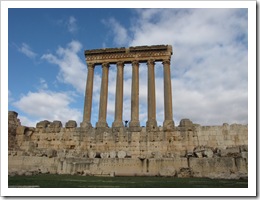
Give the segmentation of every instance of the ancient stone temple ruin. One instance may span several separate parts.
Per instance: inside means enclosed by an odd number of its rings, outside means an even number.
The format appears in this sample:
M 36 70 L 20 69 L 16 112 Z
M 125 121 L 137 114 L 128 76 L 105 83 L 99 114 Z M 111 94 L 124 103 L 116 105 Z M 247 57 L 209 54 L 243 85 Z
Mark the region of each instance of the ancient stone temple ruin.
M 8 153 L 9 175 L 22 174 L 29 175 L 41 173 L 73 174 L 103 176 L 157 176 L 190 177 L 233 178 L 242 178 L 247 177 L 248 171 L 247 149 L 248 145 L 248 126 L 239 124 L 224 124 L 220 126 L 202 126 L 194 123 L 188 119 L 182 119 L 178 125 L 174 125 L 172 107 L 172 97 L 170 65 L 172 50 L 171 45 L 158 45 L 154 46 L 141 46 L 125 48 L 114 48 L 91 50 L 86 50 L 85 54 L 88 70 L 83 118 L 79 128 L 76 121 L 70 120 L 63 126 L 61 122 L 44 120 L 36 124 L 36 127 L 28 127 L 21 125 L 16 112 L 9 110 L 8 131 Z M 162 62 L 164 78 L 164 121 L 162 127 L 157 125 L 156 115 L 155 88 L 155 74 L 154 70 L 155 62 Z M 148 117 L 145 128 L 140 126 L 139 115 L 139 63 L 147 63 L 148 87 L 147 105 Z M 131 119 L 128 127 L 123 125 L 123 96 L 124 64 L 131 64 L 132 70 L 131 105 Z M 109 66 L 116 63 L 117 71 L 115 105 L 115 112 L 114 121 L 111 128 L 107 124 L 107 114 L 108 84 Z M 91 124 L 91 117 L 94 73 L 95 67 L 102 67 L 102 78 L 100 94 L 99 116 L 96 124 Z
M 172 103 L 170 62 L 172 53 L 172 49 L 171 45 L 159 45 L 157 46 L 147 46 L 124 48 L 89 50 L 85 51 L 86 60 L 88 68 L 88 75 L 87 79 L 83 121 L 80 127 L 84 127 L 88 128 L 93 126 L 90 124 L 91 116 L 94 71 L 95 65 L 102 65 L 102 77 L 99 112 L 99 118 L 96 124 L 97 128 L 107 127 L 106 117 L 107 109 L 108 87 L 108 80 L 109 64 L 117 64 L 116 96 L 115 105 L 115 120 L 113 123 L 113 128 L 119 128 L 123 126 L 122 114 L 123 110 L 123 72 L 125 63 L 132 63 L 131 113 L 131 120 L 129 125 L 130 131 L 136 131 L 140 130 L 139 113 L 139 63 L 147 63 L 148 77 L 148 119 L 146 125 L 147 130 L 152 131 L 157 131 L 155 92 L 155 75 L 154 70 L 155 62 L 163 62 L 164 78 L 164 111 L 165 115 L 164 128 L 167 129 L 173 130 L 174 126 L 172 111 Z

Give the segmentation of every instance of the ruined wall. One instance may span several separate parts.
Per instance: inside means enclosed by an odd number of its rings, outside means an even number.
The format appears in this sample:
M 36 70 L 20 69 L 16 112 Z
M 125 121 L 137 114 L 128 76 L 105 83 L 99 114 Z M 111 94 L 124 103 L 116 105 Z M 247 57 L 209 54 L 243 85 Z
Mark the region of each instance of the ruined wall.
M 195 125 L 189 120 L 185 119 L 180 121 L 180 125 L 171 131 L 164 131 L 162 127 L 158 127 L 158 131 L 146 131 L 145 126 L 138 132 L 131 132 L 128 127 L 116 128 L 89 128 L 89 129 L 78 127 L 75 121 L 70 121 L 66 123 L 64 128 L 59 121 L 50 122 L 44 121 L 37 123 L 36 128 L 28 127 L 17 125 L 15 139 L 17 148 L 9 147 L 9 170 L 11 174 L 20 169 L 27 170 L 27 173 L 62 173 L 91 175 L 143 175 L 176 176 L 183 177 L 187 176 L 224 178 L 233 177 L 240 177 L 247 176 L 247 139 L 248 129 L 247 125 L 240 125 L 236 124 L 219 126 L 205 126 Z
M 19 114 L 13 111 L 9 111 L 8 116 L 8 150 L 16 149 L 18 148 L 17 144 L 16 135 L 16 130 L 18 126 L 21 126 L 20 120 L 17 117 L 18 115 Z

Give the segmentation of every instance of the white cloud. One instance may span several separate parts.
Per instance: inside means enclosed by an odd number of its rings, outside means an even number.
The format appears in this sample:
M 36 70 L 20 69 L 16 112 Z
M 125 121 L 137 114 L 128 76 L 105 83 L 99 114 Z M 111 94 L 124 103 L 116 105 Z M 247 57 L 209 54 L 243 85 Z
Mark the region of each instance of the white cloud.
M 71 94 L 67 93 L 55 92 L 46 90 L 42 91 L 44 90 L 36 92 L 29 92 L 25 95 L 21 97 L 18 101 L 14 102 L 13 105 L 18 108 L 23 112 L 30 116 L 30 119 L 25 117 L 21 118 L 22 125 L 27 125 L 23 123 L 27 123 L 32 126 L 31 118 L 39 119 L 37 121 L 44 120 L 50 120 L 48 121 L 58 120 L 62 121 L 64 125 L 69 119 L 75 120 L 79 123 L 82 119 L 81 120 L 82 115 L 80 111 L 74 108 L 71 108 L 70 105 L 74 100 Z M 26 120 L 22 122 L 22 119 Z
M 30 118 L 32 117 L 29 118 L 25 116 L 21 115 L 18 115 L 18 119 L 20 120 L 21 124 L 21 125 L 31 127 L 36 127 L 36 124 L 40 121 L 38 120 L 34 120 Z
M 171 63 L 172 91 L 173 99 L 173 113 L 176 126 L 182 118 L 189 118 L 196 123 L 207 125 L 227 123 L 247 123 L 248 99 L 247 80 L 247 15 L 246 10 L 240 9 L 137 9 L 136 18 L 130 20 L 136 22 L 128 29 L 124 28 L 116 19 L 112 18 L 102 21 L 111 28 L 115 45 L 134 46 L 164 44 L 171 44 L 173 48 L 173 55 Z M 55 54 L 44 54 L 42 58 L 53 64 L 58 65 L 60 69 L 58 77 L 59 81 L 71 85 L 83 95 L 85 91 L 87 72 L 86 66 L 78 55 L 82 48 L 81 42 L 72 41 L 65 47 L 59 47 Z M 158 125 L 162 125 L 164 118 L 163 69 L 161 63 L 157 63 L 155 68 L 156 80 L 156 94 L 157 116 Z M 141 64 L 139 69 L 140 97 L 140 121 L 143 126 L 147 120 L 147 68 L 146 64 Z M 123 120 L 130 120 L 131 108 L 131 85 L 132 67 L 127 64 L 124 69 L 124 91 Z M 109 82 L 107 120 L 110 126 L 114 120 L 116 76 L 116 66 L 111 66 L 109 72 Z M 95 70 L 93 94 L 92 122 L 93 126 L 98 120 L 101 79 L 101 66 L 96 66 Z M 43 94 L 39 92 L 37 94 L 29 93 L 19 101 L 18 106 Z M 59 109 L 60 113 L 76 112 L 68 104 L 72 101 L 65 94 L 66 110 Z M 40 80 L 42 89 L 48 89 L 45 80 Z M 76 20 L 71 18 L 73 24 Z M 61 114 L 56 116 L 62 118 Z M 129 35 L 133 36 L 132 40 Z
M 8 103 L 10 103 L 14 100 L 12 96 L 12 93 L 9 89 L 8 92 Z
M 34 52 L 33 51 L 29 45 L 25 43 L 24 44 L 23 42 L 21 47 L 18 47 L 18 51 L 19 51 L 28 57 L 32 59 L 36 57 L 38 55 Z
M 48 89 L 48 85 L 45 79 L 41 78 L 40 77 L 39 83 L 40 81 L 40 85 L 39 90 L 44 90 Z
M 164 44 L 171 44 L 173 47 L 173 55 L 171 65 L 172 80 L 173 112 L 176 126 L 182 118 L 188 118 L 197 123 L 204 125 L 221 124 L 225 122 L 230 123 L 247 123 L 248 102 L 247 93 L 248 76 L 247 38 L 247 9 L 137 9 L 135 18 L 133 25 L 129 29 L 128 35 L 134 35 L 131 41 L 127 35 L 126 30 L 122 41 L 128 41 L 128 46 L 134 46 Z M 140 67 L 140 119 L 144 124 L 147 119 L 147 84 L 145 78 L 147 72 L 145 68 Z M 163 120 L 163 97 L 163 84 L 161 80 L 162 75 L 158 75 L 159 71 L 156 71 L 157 115 L 157 119 L 160 124 Z M 114 31 L 114 40 L 120 37 Z M 114 18 L 111 24 L 119 24 Z M 115 25 L 110 28 L 115 30 Z
M 61 47 L 59 47 L 55 54 L 44 54 L 41 58 L 48 61 L 48 62 L 59 66 L 60 70 L 57 78 L 58 78 L 59 81 L 67 84 L 71 84 L 77 91 L 83 94 L 84 94 L 87 74 L 86 66 L 82 61 L 78 55 L 78 54 L 82 48 L 82 46 L 80 42 L 76 41 L 71 41 L 65 48 Z
M 113 33 L 113 40 L 115 44 L 121 46 L 121 45 L 125 45 L 129 42 L 129 38 L 127 33 L 127 29 L 122 26 L 118 21 L 113 18 L 109 18 L 108 20 L 104 20 L 102 21 L 105 25 L 109 27 Z
M 70 16 L 68 22 L 67 27 L 69 32 L 72 33 L 76 33 L 78 30 L 77 21 L 75 17 L 74 16 Z

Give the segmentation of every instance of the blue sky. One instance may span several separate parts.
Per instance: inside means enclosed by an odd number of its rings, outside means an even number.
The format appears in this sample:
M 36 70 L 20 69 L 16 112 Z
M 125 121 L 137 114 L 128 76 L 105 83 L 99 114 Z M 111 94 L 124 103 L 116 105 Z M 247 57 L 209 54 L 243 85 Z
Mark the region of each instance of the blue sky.
M 64 123 L 73 118 L 79 125 L 82 120 L 85 86 L 87 71 L 84 55 L 84 49 L 90 49 L 165 44 L 173 45 L 173 54 L 171 62 L 171 70 L 174 120 L 177 126 L 182 118 L 190 118 L 193 122 L 203 125 L 221 125 L 225 122 L 230 124 L 235 123 L 248 124 L 248 14 L 247 9 L 173 9 L 95 9 L 91 8 L 87 9 L 19 9 L 9 9 L 8 18 L 8 109 L 18 112 L 22 125 L 33 126 L 38 122 L 45 119 L 50 120 L 60 120 Z M 156 100 L 158 125 L 162 125 L 164 116 L 163 97 L 163 74 L 161 63 L 156 63 L 155 71 L 156 75 Z M 143 63 L 140 67 L 140 119 L 141 125 L 145 125 L 147 118 L 147 66 Z M 131 76 L 131 65 L 126 65 L 124 69 L 124 107 L 123 120 L 130 120 Z M 107 120 L 110 127 L 114 119 L 114 109 L 116 70 L 115 66 L 111 66 L 109 73 L 109 91 Z M 101 67 L 97 66 L 95 70 L 92 121 L 93 126 L 98 120 L 99 93 L 101 81 Z

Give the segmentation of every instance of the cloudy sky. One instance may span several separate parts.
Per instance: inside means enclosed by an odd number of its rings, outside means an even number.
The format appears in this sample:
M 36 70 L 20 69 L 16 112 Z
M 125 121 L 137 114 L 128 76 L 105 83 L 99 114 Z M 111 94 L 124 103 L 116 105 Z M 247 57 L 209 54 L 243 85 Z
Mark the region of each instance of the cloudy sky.
M 173 115 L 176 126 L 182 118 L 190 118 L 193 122 L 203 125 L 221 125 L 225 122 L 230 124 L 235 123 L 248 124 L 248 10 L 232 8 L 214 9 L 203 8 L 179 9 L 175 8 L 165 9 L 128 9 L 89 8 L 75 9 L 9 9 L 8 18 L 8 109 L 19 113 L 19 117 L 23 125 L 34 126 L 39 121 L 46 119 L 50 121 L 55 120 L 60 120 L 64 123 L 73 118 L 79 125 L 82 120 L 87 69 L 83 50 L 90 49 L 167 44 L 173 45 L 173 53 L 171 61 L 172 95 L 173 103 Z M 163 90 L 163 69 L 161 63 L 156 63 L 155 69 L 156 81 L 156 101 L 158 125 L 162 125 L 164 119 Z M 141 125 L 145 125 L 147 118 L 147 66 L 143 63 L 140 67 L 140 119 Z M 130 64 L 124 66 L 124 103 L 123 120 L 130 120 L 131 78 L 132 69 Z M 110 127 L 114 120 L 116 68 L 113 64 L 109 70 L 109 90 L 107 120 Z M 99 96 L 101 81 L 101 66 L 96 66 L 95 71 L 92 117 L 91 123 L 95 126 L 98 119 Z

